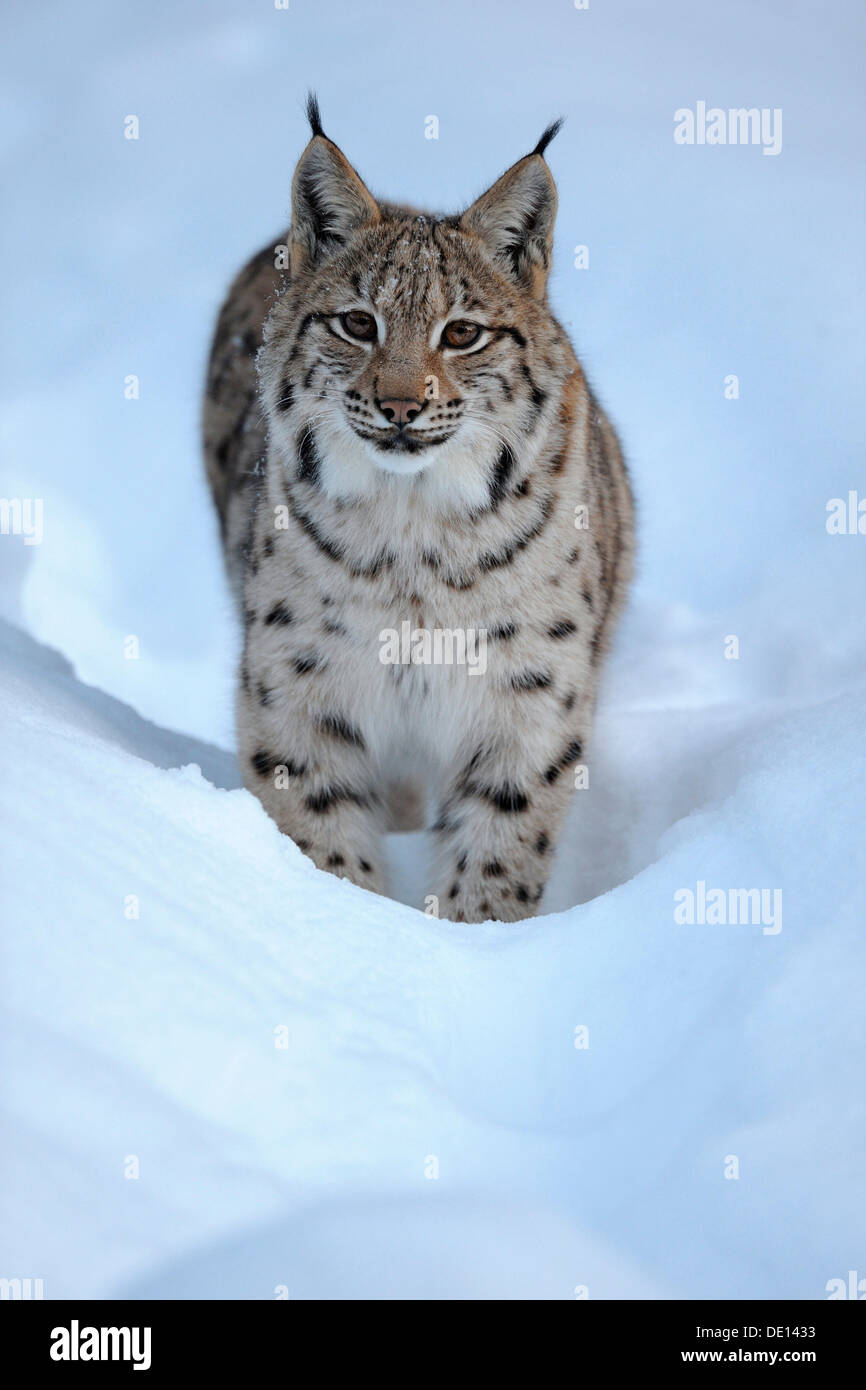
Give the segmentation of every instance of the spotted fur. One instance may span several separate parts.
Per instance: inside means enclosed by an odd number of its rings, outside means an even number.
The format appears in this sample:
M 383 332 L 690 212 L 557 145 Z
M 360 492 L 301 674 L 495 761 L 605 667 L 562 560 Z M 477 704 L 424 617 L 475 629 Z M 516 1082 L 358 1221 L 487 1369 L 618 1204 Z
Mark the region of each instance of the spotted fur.
M 543 154 L 554 128 L 460 216 L 433 216 L 374 199 L 338 147 L 324 135 L 315 102 L 309 108 L 313 135 L 294 173 L 291 230 L 254 257 L 235 280 L 221 311 L 211 353 L 204 418 L 206 462 L 246 635 L 238 691 L 238 745 L 246 785 L 318 866 L 385 893 L 382 832 L 394 823 L 431 825 L 438 849 L 436 878 L 419 886 L 418 902 L 436 896 L 440 914 L 461 921 L 521 919 L 537 910 L 572 789 L 574 767 L 585 757 L 601 665 L 632 569 L 632 500 L 620 447 L 545 296 L 557 194 Z M 409 620 L 413 628 L 484 629 L 488 634 L 486 675 L 470 675 L 467 666 L 382 664 L 380 634 Z M 457 321 L 483 325 L 480 344 L 456 350 L 444 344 L 444 327 Z M 375 341 L 353 340 L 342 316 L 351 311 L 374 316 Z M 391 401 L 416 403 L 402 429 L 388 413 Z

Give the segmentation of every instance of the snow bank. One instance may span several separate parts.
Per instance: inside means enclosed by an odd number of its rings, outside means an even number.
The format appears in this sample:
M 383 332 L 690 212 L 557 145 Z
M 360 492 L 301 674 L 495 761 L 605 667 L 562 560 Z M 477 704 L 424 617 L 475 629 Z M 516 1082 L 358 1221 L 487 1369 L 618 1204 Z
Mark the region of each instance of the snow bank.
M 643 844 L 625 841 L 621 864 L 644 859 L 639 873 L 584 905 L 515 927 L 454 927 L 319 873 L 235 782 L 226 756 L 151 726 L 110 698 L 79 684 L 61 658 L 4 627 L 2 704 L 6 714 L 2 830 L 11 876 L 4 950 L 5 1131 L 13 1137 L 4 1188 L 5 1269 L 46 1280 L 46 1294 L 269 1297 L 356 1296 L 572 1297 L 584 1285 L 592 1297 L 822 1297 L 826 1281 L 863 1262 L 864 1029 L 861 1004 L 864 762 L 862 696 L 850 695 L 730 735 L 724 752 L 706 752 L 716 715 L 655 717 L 656 732 L 688 747 L 672 776 L 687 810 L 660 832 L 657 812 Z M 674 893 L 703 879 L 709 886 L 782 889 L 782 926 L 675 923 Z M 647 721 L 610 714 L 607 744 L 617 744 L 621 779 L 646 749 Z M 636 801 L 659 773 L 647 765 L 630 787 Z M 696 800 L 688 760 L 704 763 L 704 795 Z M 616 843 L 615 801 L 595 808 Z M 840 808 L 831 838 L 821 832 L 825 806 Z

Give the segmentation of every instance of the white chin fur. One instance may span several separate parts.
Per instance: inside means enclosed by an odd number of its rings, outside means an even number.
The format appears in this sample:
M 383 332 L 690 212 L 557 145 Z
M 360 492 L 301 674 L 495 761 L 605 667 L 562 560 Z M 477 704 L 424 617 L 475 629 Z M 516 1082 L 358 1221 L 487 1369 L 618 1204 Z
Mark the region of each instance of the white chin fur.
M 438 511 L 464 511 L 483 504 L 488 496 L 488 480 L 495 449 L 488 436 L 473 424 L 462 424 L 451 440 L 414 455 L 383 452 L 358 437 L 347 423 L 331 414 L 314 422 L 321 455 L 321 484 L 326 494 L 335 497 L 376 497 L 384 483 L 383 475 L 394 478 L 423 476 L 418 485 L 426 502 Z
M 437 449 L 431 448 L 419 453 L 388 452 L 379 450 L 373 445 L 365 441 L 369 456 L 377 468 L 390 474 L 409 476 L 419 473 L 434 463 Z

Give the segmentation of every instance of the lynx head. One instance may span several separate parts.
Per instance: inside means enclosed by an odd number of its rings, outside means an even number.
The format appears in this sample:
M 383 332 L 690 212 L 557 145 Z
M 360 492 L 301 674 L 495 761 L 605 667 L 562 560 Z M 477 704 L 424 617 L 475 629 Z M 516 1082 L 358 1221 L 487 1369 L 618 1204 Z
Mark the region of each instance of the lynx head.
M 431 497 L 457 494 L 465 502 L 482 504 L 505 451 L 527 453 L 543 419 L 549 396 L 539 383 L 565 371 L 562 336 L 546 305 L 546 292 L 557 198 L 544 151 L 562 123 L 549 125 L 533 151 L 518 161 L 460 216 L 435 217 L 376 200 L 338 147 L 323 133 L 315 97 L 307 103 L 313 135 L 298 163 L 293 180 L 289 279 L 266 323 L 260 370 L 270 435 L 290 471 L 335 496 L 370 495 L 383 485 L 383 474 L 409 475 Z

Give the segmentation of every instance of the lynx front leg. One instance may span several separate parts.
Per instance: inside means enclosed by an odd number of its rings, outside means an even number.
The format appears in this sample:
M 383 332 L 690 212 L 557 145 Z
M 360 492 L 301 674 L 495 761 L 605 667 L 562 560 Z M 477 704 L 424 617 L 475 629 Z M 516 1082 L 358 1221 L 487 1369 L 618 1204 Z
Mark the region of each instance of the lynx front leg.
M 317 713 L 296 706 L 287 712 L 285 705 L 264 703 L 252 713 L 249 698 L 242 695 L 239 725 L 239 747 L 245 784 L 257 797 L 283 833 L 289 836 L 320 868 L 378 893 L 386 892 L 382 838 L 383 804 L 366 752 L 363 736 L 346 718 L 324 710 Z
M 439 843 L 439 915 L 458 922 L 515 921 L 535 915 L 549 874 L 551 858 L 573 790 L 572 767 L 581 760 L 583 739 L 569 736 L 548 749 L 531 740 L 522 746 L 476 751 L 464 768 L 454 775 L 435 828 Z

